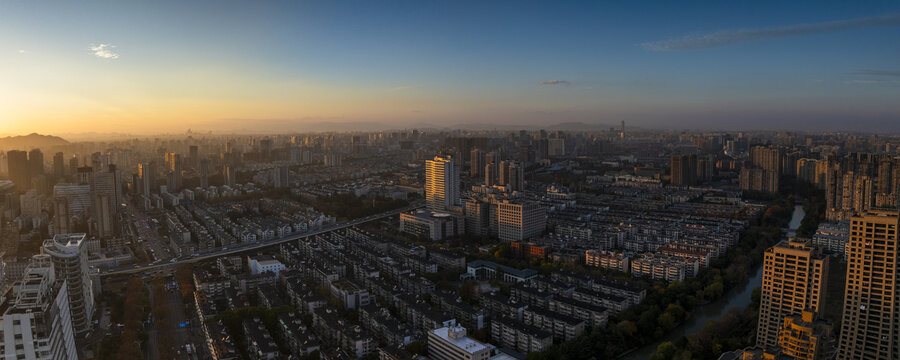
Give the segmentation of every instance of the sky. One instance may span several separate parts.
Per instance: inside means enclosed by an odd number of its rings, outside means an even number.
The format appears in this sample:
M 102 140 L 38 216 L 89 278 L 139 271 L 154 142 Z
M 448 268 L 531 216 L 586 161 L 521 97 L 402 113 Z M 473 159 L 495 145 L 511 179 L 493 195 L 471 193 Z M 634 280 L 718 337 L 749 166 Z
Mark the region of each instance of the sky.
M 558 1 L 28 1 L 0 0 L 0 134 L 131 133 L 157 133 L 253 131 L 258 132 L 313 131 L 328 124 L 373 124 L 392 128 L 478 124 L 538 126 L 570 122 L 678 129 L 760 129 L 900 131 L 900 2 L 894 1 L 662 1 L 658 2 Z

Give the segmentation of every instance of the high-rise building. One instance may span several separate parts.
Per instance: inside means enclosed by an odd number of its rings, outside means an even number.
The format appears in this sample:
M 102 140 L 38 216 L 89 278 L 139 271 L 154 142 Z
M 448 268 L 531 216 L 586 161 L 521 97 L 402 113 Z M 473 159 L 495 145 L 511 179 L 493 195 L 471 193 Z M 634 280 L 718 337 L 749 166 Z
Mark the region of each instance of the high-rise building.
M 77 173 L 78 163 L 78 157 L 73 155 L 73 157 L 69 159 L 69 162 L 67 171 L 67 175 L 69 175 L 73 176 Z
M 286 165 L 280 164 L 275 166 L 272 173 L 273 177 L 273 186 L 277 188 L 282 188 L 290 186 L 290 174 L 289 167 Z
M 546 227 L 546 210 L 543 206 L 536 202 L 519 200 L 504 200 L 496 203 L 496 211 L 498 234 L 499 239 L 503 241 L 520 241 L 541 235 Z
M 208 183 L 209 173 L 209 160 L 204 158 L 200 160 L 199 166 L 200 170 L 200 187 L 205 189 L 209 187 L 209 181 Z
M 670 165 L 671 169 L 671 183 L 675 185 L 686 186 L 691 186 L 696 184 L 697 174 L 698 174 L 697 165 L 697 158 L 695 154 L 671 155 Z
M 785 240 L 766 250 L 764 256 L 762 285 L 757 335 L 757 346 L 765 348 L 777 346 L 778 338 L 786 316 L 798 315 L 805 311 L 820 313 L 823 309 L 828 262 L 827 258 L 807 240 L 790 239 Z
M 548 156 L 552 157 L 557 156 L 565 156 L 565 143 L 564 139 L 560 138 L 554 138 L 549 140 L 548 145 Z
M 68 233 L 73 231 L 72 217 L 71 217 L 69 209 L 68 198 L 59 196 L 54 198 L 54 234 L 59 233 Z
M 432 211 L 437 212 L 448 212 L 453 208 L 459 204 L 459 175 L 454 160 L 451 156 L 437 156 L 432 160 L 426 160 L 426 178 L 425 187 L 427 208 Z
M 871 210 L 865 213 L 851 217 L 850 241 L 847 247 L 847 271 L 844 301 L 844 307 L 837 355 L 836 359 L 897 359 L 900 355 L 900 292 L 900 283 L 897 278 L 900 243 L 897 232 L 900 215 L 897 211 Z
M 32 177 L 44 174 L 44 161 L 43 154 L 40 149 L 36 149 L 29 150 L 29 157 L 28 161 L 30 170 L 29 173 L 30 177 Z
M 225 185 L 233 187 L 236 183 L 236 173 L 234 167 L 231 165 L 226 164 L 223 169 L 224 183 Z
M 69 304 L 68 285 L 65 280 L 57 279 L 52 261 L 48 255 L 35 255 L 26 267 L 23 277 L 17 288 L 14 301 L 6 303 L 2 306 L 2 317 L 0 323 L 0 359 L 54 360 L 59 359 L 78 359 L 74 337 Z
M 148 163 L 143 163 L 139 164 L 138 170 L 138 174 L 141 180 L 141 184 L 143 185 L 143 195 L 149 198 L 151 193 L 155 191 L 156 183 L 156 173 L 155 167 L 153 162 Z
M 511 162 L 504 160 L 499 163 L 497 168 L 498 172 L 497 185 L 502 186 L 506 186 L 509 182 L 510 178 L 509 173 L 509 168 Z
M 57 179 L 61 179 L 65 177 L 65 163 L 64 156 L 62 152 L 57 152 L 53 158 L 53 176 Z
M 19 196 L 20 210 L 22 215 L 25 215 L 31 217 L 39 217 L 42 209 L 41 204 L 40 198 L 34 189 L 30 189 L 24 193 Z
M 524 167 L 521 163 L 517 162 L 511 162 L 508 167 L 509 181 L 507 185 L 509 186 L 510 190 L 517 191 L 521 191 L 525 190 Z
M 191 168 L 195 169 L 198 167 L 199 161 L 199 150 L 197 145 L 190 145 L 189 148 L 189 164 Z
M 782 149 L 775 147 L 756 146 L 750 149 L 750 159 L 754 166 L 765 170 L 775 172 L 780 176 L 783 172 L 784 162 L 784 157 Z
M 485 164 L 484 172 L 485 182 L 485 186 L 493 186 L 497 184 L 497 180 L 498 176 L 497 171 L 497 164 L 493 162 Z
M 779 178 L 776 172 L 758 168 L 742 168 L 739 177 L 739 182 L 741 190 L 774 193 L 778 191 L 780 184 Z
M 465 224 L 465 229 L 466 233 L 481 236 L 487 236 L 490 232 L 490 212 L 488 203 L 477 199 L 467 199 L 464 204 Z
M 94 173 L 91 182 L 91 194 L 94 212 L 94 218 L 96 226 L 96 236 L 100 238 L 108 238 L 118 235 L 117 209 L 124 200 L 122 194 L 121 175 L 115 165 L 109 165 L 102 171 Z
M 7 152 L 8 162 L 8 170 L 10 179 L 16 184 L 16 191 L 23 192 L 30 188 L 31 178 L 28 160 L 27 153 L 23 151 L 12 150 L 12 151 Z
M 80 185 L 63 183 L 54 186 L 53 191 L 54 198 L 65 198 L 68 209 L 69 217 L 86 217 L 88 211 L 92 205 L 90 185 Z
M 57 234 L 51 239 L 45 241 L 42 248 L 42 253 L 49 255 L 53 262 L 56 277 L 66 282 L 73 329 L 76 335 L 81 335 L 90 331 L 92 327 L 91 322 L 95 305 L 95 296 L 92 281 L 88 268 L 88 260 L 86 234 L 81 233 L 73 234 Z
M 476 148 L 471 151 L 470 156 L 470 176 L 476 178 L 482 175 L 484 169 L 485 163 L 485 152 L 481 150 Z
M 93 183 L 94 168 L 89 166 L 84 166 L 78 168 L 76 177 L 78 184 L 85 185 L 89 185 Z

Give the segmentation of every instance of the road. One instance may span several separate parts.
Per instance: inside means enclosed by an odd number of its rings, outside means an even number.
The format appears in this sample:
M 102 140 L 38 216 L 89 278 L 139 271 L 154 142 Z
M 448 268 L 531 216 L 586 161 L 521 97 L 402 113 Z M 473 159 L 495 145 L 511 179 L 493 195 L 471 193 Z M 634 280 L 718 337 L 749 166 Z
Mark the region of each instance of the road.
M 184 256 L 172 259 L 173 261 L 154 265 L 148 264 L 120 267 L 100 274 L 101 277 L 135 274 L 150 271 L 159 271 L 170 270 L 179 264 L 192 263 L 229 255 L 256 250 L 296 240 L 307 237 L 355 226 L 367 222 L 397 215 L 404 212 L 410 211 L 424 207 L 425 205 L 420 203 L 378 214 L 356 219 L 342 223 L 336 224 L 286 237 L 265 242 L 242 244 L 236 247 L 228 247 L 216 248 L 200 252 L 197 256 Z
M 168 239 L 159 235 L 157 227 L 158 226 L 148 214 L 142 212 L 132 205 L 127 208 L 127 215 L 134 233 L 134 238 L 137 242 L 139 247 L 147 254 L 151 261 L 168 261 L 176 256 L 175 255 L 169 245 Z

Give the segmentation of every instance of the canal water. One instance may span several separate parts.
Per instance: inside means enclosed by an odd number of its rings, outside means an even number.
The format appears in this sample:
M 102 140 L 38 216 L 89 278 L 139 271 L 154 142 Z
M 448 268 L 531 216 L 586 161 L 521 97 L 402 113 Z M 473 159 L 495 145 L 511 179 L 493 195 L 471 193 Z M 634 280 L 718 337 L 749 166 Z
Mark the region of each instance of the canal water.
M 667 341 L 675 341 L 682 337 L 693 334 L 701 330 L 708 321 L 717 319 L 726 313 L 729 308 L 736 307 L 745 307 L 750 304 L 752 291 L 761 284 L 762 266 L 758 266 L 751 277 L 744 283 L 734 287 L 727 293 L 712 303 L 695 307 L 691 313 L 691 317 L 682 324 L 671 331 L 662 339 L 657 342 L 645 346 L 622 357 L 623 360 L 646 360 L 655 352 L 658 345 Z M 806 215 L 802 206 L 796 205 L 792 215 L 787 236 L 792 237 Z

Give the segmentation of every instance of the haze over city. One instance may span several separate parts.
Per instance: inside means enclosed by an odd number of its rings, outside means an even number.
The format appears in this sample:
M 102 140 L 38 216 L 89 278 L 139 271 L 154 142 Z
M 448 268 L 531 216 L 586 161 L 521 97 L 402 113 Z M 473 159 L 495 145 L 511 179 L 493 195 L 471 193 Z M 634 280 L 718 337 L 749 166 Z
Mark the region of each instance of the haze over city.
M 533 126 L 574 121 L 604 127 L 625 120 L 631 127 L 701 129 L 900 130 L 900 66 L 900 5 L 890 1 L 852 3 L 833 1 L 732 3 L 728 2 L 591 3 L 573 2 L 265 2 L 224 2 L 7 1 L 0 4 L 0 134 L 113 132 L 137 134 L 186 132 L 311 131 L 351 128 L 377 129 L 448 126 L 474 124 Z

